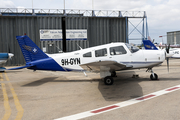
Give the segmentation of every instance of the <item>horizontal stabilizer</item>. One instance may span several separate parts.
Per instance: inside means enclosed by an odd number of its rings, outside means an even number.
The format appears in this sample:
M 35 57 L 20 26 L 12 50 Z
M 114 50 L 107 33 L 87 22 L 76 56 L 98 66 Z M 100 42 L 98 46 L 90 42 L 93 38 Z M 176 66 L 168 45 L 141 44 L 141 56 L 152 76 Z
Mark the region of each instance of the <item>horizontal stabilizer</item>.
M 18 67 L 7 69 L 8 70 L 16 70 L 26 68 L 31 67 L 33 66 L 27 65 L 25 66 Z

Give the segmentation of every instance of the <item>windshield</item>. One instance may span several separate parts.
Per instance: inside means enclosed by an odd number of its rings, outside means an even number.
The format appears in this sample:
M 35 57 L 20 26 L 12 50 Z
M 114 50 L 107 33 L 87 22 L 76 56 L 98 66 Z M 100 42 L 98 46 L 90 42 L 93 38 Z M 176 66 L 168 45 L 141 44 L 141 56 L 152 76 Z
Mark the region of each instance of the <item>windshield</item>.
M 130 44 L 125 43 L 125 44 L 131 52 L 132 53 L 136 52 L 140 49 L 138 47 L 130 45 Z

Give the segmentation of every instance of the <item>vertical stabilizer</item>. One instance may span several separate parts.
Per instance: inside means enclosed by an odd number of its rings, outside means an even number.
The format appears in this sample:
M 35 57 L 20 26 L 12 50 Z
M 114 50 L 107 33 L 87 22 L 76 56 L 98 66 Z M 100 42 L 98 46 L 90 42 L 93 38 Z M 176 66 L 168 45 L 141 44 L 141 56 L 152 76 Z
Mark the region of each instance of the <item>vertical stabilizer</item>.
M 24 35 L 26 36 L 16 36 L 16 40 L 17 39 L 22 52 L 25 59 L 26 63 L 42 59 L 46 58 L 50 58 L 34 43 L 28 36 Z
M 143 40 L 143 43 L 146 50 L 158 50 L 158 48 L 149 40 Z

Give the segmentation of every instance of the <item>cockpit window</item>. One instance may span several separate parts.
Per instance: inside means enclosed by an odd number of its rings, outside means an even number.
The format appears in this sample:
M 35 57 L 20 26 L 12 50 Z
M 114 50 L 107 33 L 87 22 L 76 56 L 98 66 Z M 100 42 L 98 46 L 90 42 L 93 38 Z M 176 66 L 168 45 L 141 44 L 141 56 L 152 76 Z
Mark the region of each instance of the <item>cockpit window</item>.
M 97 50 L 95 51 L 95 55 L 96 57 L 100 57 L 107 56 L 107 49 L 105 48 L 103 49 Z
M 138 51 L 140 49 L 138 47 L 130 45 L 130 44 L 125 43 L 125 44 L 131 52 L 132 53 L 134 53 Z
M 118 46 L 116 47 L 111 47 L 110 50 L 110 54 L 113 55 L 119 55 L 126 54 L 127 53 L 123 46 Z
M 83 54 L 83 57 L 92 57 L 92 56 L 91 52 L 90 52 Z

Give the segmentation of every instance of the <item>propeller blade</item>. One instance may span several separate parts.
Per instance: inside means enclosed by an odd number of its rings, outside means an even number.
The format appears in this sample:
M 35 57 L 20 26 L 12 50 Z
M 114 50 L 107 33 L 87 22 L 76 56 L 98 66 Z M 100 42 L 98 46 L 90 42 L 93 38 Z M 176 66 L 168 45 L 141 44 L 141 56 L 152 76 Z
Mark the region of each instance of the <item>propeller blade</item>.
M 169 53 L 170 45 L 169 43 L 167 50 L 167 53 Z
M 167 64 L 167 69 L 169 73 L 169 58 L 166 58 Z
M 169 55 L 170 44 L 167 46 L 165 43 L 166 51 Z

